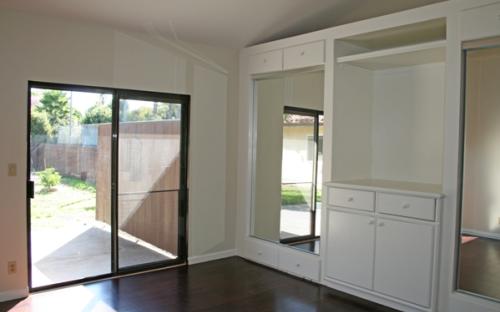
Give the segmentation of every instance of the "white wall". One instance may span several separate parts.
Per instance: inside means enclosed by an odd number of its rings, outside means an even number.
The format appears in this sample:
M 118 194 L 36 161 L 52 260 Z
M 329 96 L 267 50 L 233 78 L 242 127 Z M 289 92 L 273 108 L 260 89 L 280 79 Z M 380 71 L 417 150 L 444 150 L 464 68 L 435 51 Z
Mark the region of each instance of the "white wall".
M 377 71 L 373 74 L 372 141 L 372 178 L 390 180 L 438 184 L 442 183 L 443 126 L 445 96 L 444 63 L 422 65 Z
M 181 49 L 162 39 L 143 35 L 122 33 L 99 25 L 77 23 L 67 20 L 48 18 L 10 11 L 0 11 L 0 84 L 2 88 L 0 99 L 2 110 L 0 117 L 0 141 L 3 147 L 0 154 L 0 251 L 0 294 L 12 294 L 27 288 L 26 203 L 26 145 L 27 81 L 32 80 L 191 94 L 191 119 L 189 177 L 190 196 L 189 215 L 189 257 L 234 248 L 234 211 L 235 197 L 225 185 L 235 184 L 236 143 L 234 134 L 237 116 L 236 99 L 237 55 L 236 51 L 191 44 L 186 47 L 197 50 L 194 54 Z M 18 274 L 6 275 L 6 261 L 18 261 Z M 18 176 L 7 177 L 7 163 L 15 163 L 18 167 Z M 214 65 L 203 62 L 204 58 L 214 60 Z

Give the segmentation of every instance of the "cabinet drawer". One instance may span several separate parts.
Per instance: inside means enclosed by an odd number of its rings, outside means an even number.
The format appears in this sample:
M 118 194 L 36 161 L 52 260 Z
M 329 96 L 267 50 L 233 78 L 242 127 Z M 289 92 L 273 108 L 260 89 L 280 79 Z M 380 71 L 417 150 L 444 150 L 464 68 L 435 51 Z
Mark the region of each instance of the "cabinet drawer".
M 325 52 L 324 41 L 320 41 L 297 46 L 286 48 L 284 51 L 284 70 L 306 67 L 324 64 Z
M 277 248 L 276 244 L 261 242 L 255 239 L 251 239 L 246 241 L 245 246 L 245 257 L 253 261 L 269 266 L 276 268 L 278 263 L 278 255 Z
M 330 205 L 363 210 L 370 211 L 374 211 L 374 199 L 375 197 L 374 192 L 345 189 L 333 188 L 329 188 L 328 193 L 328 199 L 327 203 Z
M 376 203 L 377 211 L 382 213 L 407 217 L 428 220 L 432 221 L 435 220 L 435 199 L 431 198 L 425 198 L 401 195 L 378 193 L 377 196 Z
M 467 40 L 491 37 L 500 35 L 500 2 L 476 8 L 466 10 L 461 13 L 461 26 L 462 40 Z
M 319 281 L 320 275 L 320 261 L 319 256 L 317 256 L 294 250 L 290 248 L 286 247 L 280 247 L 278 257 L 278 268 L 283 271 L 290 273 L 297 276 L 309 279 L 315 281 Z
M 271 72 L 277 71 L 281 71 L 283 68 L 283 52 L 284 51 L 280 50 L 273 51 L 262 53 L 250 56 L 249 60 L 250 62 L 249 67 L 249 71 L 251 74 Z

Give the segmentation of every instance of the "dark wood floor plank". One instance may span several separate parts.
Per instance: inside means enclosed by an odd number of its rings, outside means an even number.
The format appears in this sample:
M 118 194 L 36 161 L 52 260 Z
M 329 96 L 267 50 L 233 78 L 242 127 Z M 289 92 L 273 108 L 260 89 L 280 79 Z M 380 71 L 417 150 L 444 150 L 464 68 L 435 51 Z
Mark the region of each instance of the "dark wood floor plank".
M 500 300 L 500 240 L 484 238 L 477 238 L 461 245 L 460 257 L 459 284 L 460 289 L 490 297 Z
M 301 312 L 316 311 L 356 312 L 373 311 L 395 311 L 390 309 L 317 285 L 253 263 L 237 257 L 225 259 L 186 267 L 177 268 L 108 280 L 35 294 L 21 301 L 0 304 L 0 311 L 59 311 L 123 311 L 127 312 L 146 311 L 202 311 L 206 312 L 217 311 L 256 311 L 260 312 L 273 311 Z

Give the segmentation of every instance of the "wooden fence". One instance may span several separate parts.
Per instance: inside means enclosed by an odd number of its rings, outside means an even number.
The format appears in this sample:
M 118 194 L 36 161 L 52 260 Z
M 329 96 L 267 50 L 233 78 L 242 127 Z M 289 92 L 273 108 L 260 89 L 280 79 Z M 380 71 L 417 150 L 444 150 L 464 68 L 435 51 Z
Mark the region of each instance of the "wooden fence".
M 178 196 L 180 165 L 179 161 L 180 147 L 180 121 L 152 121 L 150 122 L 139 122 L 121 123 L 119 140 L 118 215 L 119 229 L 172 254 L 177 254 L 178 230 Z M 32 151 L 32 165 L 35 171 L 49 167 L 53 167 L 63 175 L 78 177 L 96 184 L 96 220 L 111 224 L 111 124 L 101 124 L 97 129 L 97 146 L 86 146 L 74 144 L 57 144 L 39 143 Z

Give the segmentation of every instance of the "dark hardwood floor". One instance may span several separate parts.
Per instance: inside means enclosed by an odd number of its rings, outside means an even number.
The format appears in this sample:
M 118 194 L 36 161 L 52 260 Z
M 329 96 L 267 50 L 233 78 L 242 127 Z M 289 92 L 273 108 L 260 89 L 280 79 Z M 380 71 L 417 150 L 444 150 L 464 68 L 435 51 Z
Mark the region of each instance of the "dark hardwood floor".
M 357 312 L 366 311 L 394 311 L 394 310 L 323 287 L 250 262 L 237 257 L 230 258 L 206 263 L 131 276 L 33 294 L 24 300 L 16 302 L 0 303 L 0 311 L 75 311 L 219 311 L 256 311 L 260 312 L 271 311 L 298 311 L 302 312 L 313 311 L 334 311 L 338 312 L 349 311 Z
M 460 271 L 459 288 L 471 292 L 498 299 L 500 299 L 500 240 L 496 240 L 484 238 L 478 238 L 461 245 L 460 258 Z

